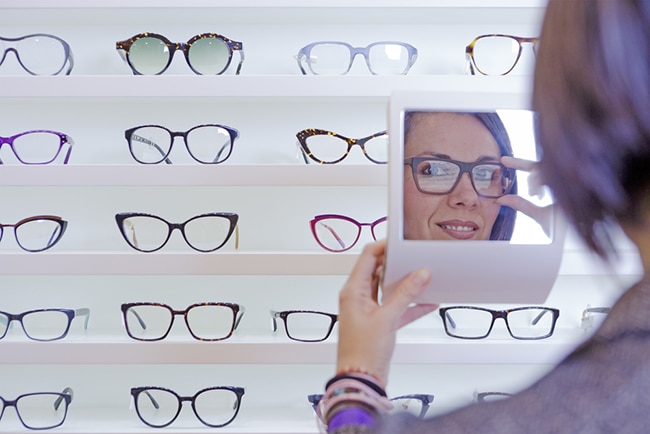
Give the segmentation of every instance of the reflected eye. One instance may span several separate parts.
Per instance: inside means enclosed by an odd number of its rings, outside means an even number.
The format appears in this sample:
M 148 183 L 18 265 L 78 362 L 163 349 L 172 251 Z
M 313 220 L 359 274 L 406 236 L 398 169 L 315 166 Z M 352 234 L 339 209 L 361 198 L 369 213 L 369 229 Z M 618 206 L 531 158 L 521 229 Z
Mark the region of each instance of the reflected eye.
M 475 180 L 480 181 L 490 181 L 496 177 L 499 177 L 500 173 L 500 169 L 498 166 L 488 165 L 483 166 L 477 166 L 473 173 Z
M 420 174 L 434 177 L 439 176 L 448 176 L 453 168 L 448 163 L 435 161 L 424 161 L 419 165 L 418 169 L 418 173 Z

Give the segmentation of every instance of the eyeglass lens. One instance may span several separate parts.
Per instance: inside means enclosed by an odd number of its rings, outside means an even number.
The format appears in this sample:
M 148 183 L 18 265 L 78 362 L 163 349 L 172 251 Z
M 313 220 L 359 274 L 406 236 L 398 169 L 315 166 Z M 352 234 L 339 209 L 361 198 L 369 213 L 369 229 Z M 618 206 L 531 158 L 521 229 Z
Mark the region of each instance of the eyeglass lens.
M 51 216 L 37 216 L 24 219 L 14 225 L 0 224 L 0 240 L 4 231 L 4 227 L 13 227 L 16 241 L 21 248 L 30 252 L 36 252 L 45 250 L 51 248 L 59 241 L 65 230 L 67 222 L 57 217 Z
M 209 303 L 193 305 L 183 312 L 174 312 L 169 306 L 152 303 L 135 303 L 133 304 L 126 304 L 122 306 L 125 325 L 128 333 L 132 338 L 140 340 L 159 340 L 164 338 L 170 333 L 175 315 L 184 315 L 186 325 L 191 334 L 195 339 L 204 340 L 220 340 L 228 338 L 233 332 L 236 321 L 236 311 L 227 304 Z
M 490 333 L 496 318 L 505 318 L 507 330 L 513 338 L 522 339 L 538 339 L 550 336 L 554 329 L 556 318 L 552 309 L 540 307 L 532 307 L 520 308 L 503 311 L 492 311 L 488 309 L 463 307 L 454 307 L 439 311 L 443 319 L 446 331 L 450 336 L 471 339 L 485 338 Z
M 423 192 L 434 194 L 446 194 L 452 192 L 464 171 L 461 163 L 472 169 L 467 169 L 471 174 L 472 185 L 478 194 L 485 197 L 499 197 L 508 192 L 513 181 L 509 171 L 505 170 L 499 163 L 463 163 L 446 160 L 418 158 L 413 158 L 411 164 L 415 166 L 413 170 L 418 187 Z
M 69 49 L 64 42 L 53 36 L 44 34 L 26 35 L 21 38 L 9 39 L 0 37 L 0 51 L 3 55 L 0 59 L 0 65 L 6 60 L 9 52 L 13 52 L 16 56 L 21 66 L 28 72 L 33 75 L 56 75 L 62 72 L 71 55 Z M 71 67 L 70 66 L 66 73 L 70 73 Z
M 335 320 L 332 316 L 322 312 L 312 311 L 295 311 L 275 312 L 271 312 L 273 320 L 274 330 L 277 330 L 277 319 L 281 317 L 283 318 L 287 336 L 291 339 L 306 342 L 315 342 L 322 341 L 328 338 L 332 330 Z
M 319 163 L 330 164 L 338 163 L 346 157 L 354 145 L 358 145 L 362 147 L 365 156 L 375 163 L 380 164 L 387 162 L 388 147 L 388 136 L 384 133 L 380 133 L 361 139 L 350 139 L 328 131 L 322 130 L 303 130 L 297 134 L 299 142 L 303 143 L 308 156 Z
M 71 146 L 73 142 L 71 138 L 65 134 L 52 131 L 38 130 L 21 133 L 11 137 L 0 137 L 0 149 L 3 144 L 7 144 L 12 150 L 17 159 L 24 164 L 48 164 L 55 160 L 64 144 L 68 142 Z M 67 163 L 67 156 L 64 163 Z
M 134 128 L 125 132 L 131 154 L 136 161 L 145 164 L 155 164 L 164 161 L 171 163 L 168 159 L 173 144 L 174 136 L 183 136 L 185 145 L 192 158 L 201 163 L 208 164 L 216 164 L 225 161 L 231 154 L 233 143 L 231 132 L 227 129 L 218 125 L 203 125 L 197 126 L 184 133 L 173 132 L 163 127 L 155 125 L 149 125 Z
M 316 75 L 340 75 L 348 73 L 357 54 L 361 54 L 365 57 L 368 68 L 373 74 L 382 75 L 401 75 L 407 72 L 412 62 L 407 44 L 400 44 L 388 42 L 380 42 L 372 44 L 364 48 L 355 48 L 345 43 L 334 42 L 313 43 L 306 47 L 301 58 L 305 60 L 309 70 Z
M 474 64 L 481 74 L 488 75 L 503 75 L 508 73 L 513 69 L 520 59 L 522 47 L 521 42 L 526 42 L 530 39 L 534 40 L 533 44 L 536 44 L 536 38 L 525 38 L 521 41 L 517 38 L 507 35 L 487 35 L 476 39 L 475 38 L 472 55 Z
M 386 218 L 382 218 L 372 223 L 360 223 L 355 220 L 345 216 L 335 215 L 319 215 L 310 221 L 312 232 L 317 242 L 326 250 L 337 252 L 342 252 L 350 249 L 356 244 L 361 234 L 362 226 L 370 226 L 372 236 L 374 240 L 386 238 L 387 230 Z
M 191 398 L 193 411 L 199 420 L 204 424 L 211 427 L 219 427 L 227 425 L 233 421 L 239 411 L 240 399 L 236 392 L 228 388 L 209 388 L 201 391 L 192 397 L 182 397 L 184 399 Z M 153 427 L 163 427 L 172 423 L 178 416 L 181 410 L 181 397 L 169 390 L 158 388 L 133 388 L 132 393 L 135 397 L 135 406 L 138 415 L 143 422 Z
M 233 227 L 236 223 L 236 217 L 233 221 L 225 215 L 214 215 L 208 214 L 194 217 L 181 224 L 171 224 L 159 217 L 145 214 L 127 214 L 116 214 L 118 225 L 125 239 L 131 247 L 144 252 L 153 252 L 163 247 L 167 242 L 174 228 L 181 230 L 183 237 L 190 247 L 201 252 L 208 252 L 216 250 L 223 246 L 228 240 L 233 231 Z
M 59 426 L 64 422 L 66 417 L 69 401 L 72 395 L 72 389 L 66 388 L 63 393 L 44 392 L 24 394 L 18 397 L 13 404 L 0 398 L 0 416 L 2 416 L 6 408 L 10 406 L 14 406 L 20 420 L 25 427 L 31 429 L 47 429 Z M 66 400 L 66 394 L 70 397 Z
M 389 413 L 396 413 L 407 412 L 419 418 L 423 418 L 428 410 L 430 403 L 434 400 L 433 395 L 423 395 L 420 394 L 416 395 L 407 395 L 391 398 L 393 406 Z

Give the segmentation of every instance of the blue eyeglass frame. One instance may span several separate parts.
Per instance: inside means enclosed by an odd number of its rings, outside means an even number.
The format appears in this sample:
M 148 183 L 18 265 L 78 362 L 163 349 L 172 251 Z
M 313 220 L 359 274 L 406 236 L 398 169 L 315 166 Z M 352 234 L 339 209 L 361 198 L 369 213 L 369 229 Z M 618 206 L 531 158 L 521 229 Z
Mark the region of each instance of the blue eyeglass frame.
M 399 75 L 406 75 L 416 60 L 417 58 L 417 49 L 413 46 L 407 43 L 398 41 L 379 41 L 372 43 L 365 47 L 355 47 L 348 43 L 340 41 L 318 41 L 309 44 L 303 47 L 299 50 L 298 54 L 294 56 L 303 75 L 308 75 L 307 71 L 303 66 L 302 62 L 304 61 L 310 73 L 316 75 L 321 75 L 313 71 L 310 60 L 311 49 L 319 45 L 338 45 L 347 47 L 350 53 L 350 60 L 347 69 L 341 75 L 347 74 L 350 70 L 356 56 L 361 55 L 365 58 L 366 64 L 372 75 L 381 75 L 374 72 L 370 64 L 369 57 L 370 50 L 377 45 L 398 45 L 407 49 L 408 55 L 408 61 L 406 67 Z
M 59 75 L 64 69 L 67 63 L 68 67 L 65 71 L 64 75 L 70 75 L 71 72 L 74 66 L 74 60 L 71 48 L 69 44 L 66 41 L 59 37 L 54 35 L 43 33 L 36 33 L 34 34 L 30 34 L 15 38 L 8 38 L 0 37 L 0 41 L 11 42 L 19 42 L 28 38 L 37 37 L 45 37 L 53 39 L 59 42 L 63 46 L 65 58 L 60 68 L 53 74 L 39 74 L 32 71 L 25 66 L 20 58 L 20 54 L 15 47 L 6 48 L 0 60 L 0 66 L 3 64 L 7 57 L 7 53 L 11 51 L 13 52 L 22 68 L 31 75 L 37 76 L 40 75 Z

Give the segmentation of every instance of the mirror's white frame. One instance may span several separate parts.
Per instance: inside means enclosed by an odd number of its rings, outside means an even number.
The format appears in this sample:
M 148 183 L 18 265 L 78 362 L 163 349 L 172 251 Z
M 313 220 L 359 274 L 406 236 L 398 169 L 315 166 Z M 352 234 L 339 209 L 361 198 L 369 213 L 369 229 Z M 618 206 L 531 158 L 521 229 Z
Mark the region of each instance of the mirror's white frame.
M 567 224 L 555 206 L 553 213 L 550 243 L 532 244 L 514 244 L 507 241 L 449 241 L 403 240 L 404 138 L 404 116 L 407 111 L 456 112 L 475 112 L 513 109 L 530 110 L 528 100 L 520 93 L 492 93 L 488 92 L 459 94 L 435 91 L 397 91 L 390 96 L 388 119 L 389 147 L 388 170 L 388 226 L 386 258 L 382 286 L 382 297 L 386 297 L 396 282 L 414 269 L 422 267 L 430 269 L 433 274 L 432 283 L 416 301 L 420 303 L 480 303 L 537 304 L 544 303 L 550 293 L 560 267 Z

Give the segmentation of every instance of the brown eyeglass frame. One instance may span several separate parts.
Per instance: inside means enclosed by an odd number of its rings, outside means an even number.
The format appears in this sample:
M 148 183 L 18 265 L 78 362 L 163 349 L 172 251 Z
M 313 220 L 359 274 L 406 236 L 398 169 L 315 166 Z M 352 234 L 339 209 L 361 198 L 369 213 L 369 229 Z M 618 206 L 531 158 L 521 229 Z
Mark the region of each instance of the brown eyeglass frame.
M 486 34 L 484 35 L 480 35 L 473 39 L 465 49 L 467 59 L 469 63 L 470 71 L 471 75 L 476 75 L 476 71 L 482 75 L 490 75 L 482 71 L 476 64 L 474 56 L 474 49 L 476 42 L 483 38 L 494 37 L 503 37 L 512 39 L 518 42 L 519 46 L 519 50 L 516 58 L 511 67 L 505 72 L 499 75 L 506 75 L 512 71 L 517 64 L 521 56 L 523 43 L 533 43 L 533 49 L 536 53 L 537 46 L 539 42 L 539 37 L 520 37 L 512 35 L 502 34 Z

